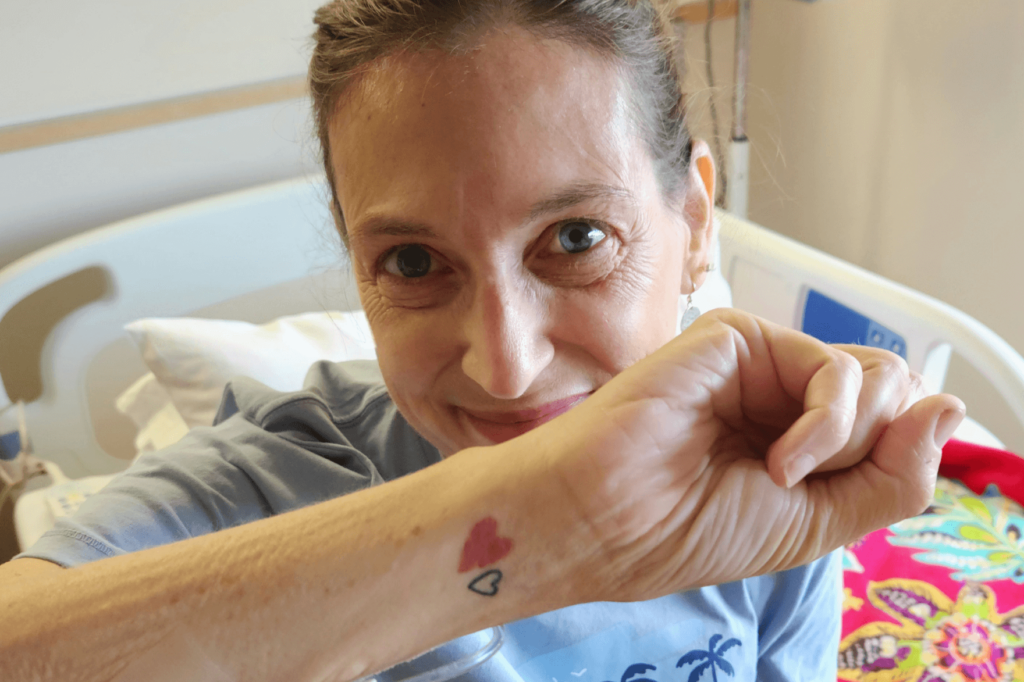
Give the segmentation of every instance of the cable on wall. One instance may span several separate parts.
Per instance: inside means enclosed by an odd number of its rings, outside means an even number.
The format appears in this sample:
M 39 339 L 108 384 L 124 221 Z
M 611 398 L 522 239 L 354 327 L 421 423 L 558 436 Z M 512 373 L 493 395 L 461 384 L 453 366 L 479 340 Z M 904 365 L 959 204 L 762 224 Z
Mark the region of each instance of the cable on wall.
M 704 26 L 704 34 L 706 77 L 708 82 L 710 111 L 712 122 L 713 151 L 717 172 L 718 187 L 716 189 L 715 205 L 723 206 L 723 198 L 725 194 L 727 183 L 724 160 L 721 147 L 717 108 L 715 102 L 715 83 L 712 64 L 712 26 L 715 16 L 715 0 L 708 0 L 707 9 L 707 15 Z

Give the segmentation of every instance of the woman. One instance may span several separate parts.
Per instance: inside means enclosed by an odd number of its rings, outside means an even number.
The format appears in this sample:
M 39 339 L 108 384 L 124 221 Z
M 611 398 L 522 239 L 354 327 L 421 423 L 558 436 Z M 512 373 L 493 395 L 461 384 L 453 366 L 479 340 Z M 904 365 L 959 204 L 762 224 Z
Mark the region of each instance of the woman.
M 316 364 L 302 393 L 283 395 L 242 379 L 229 386 L 215 428 L 196 430 L 177 446 L 144 460 L 2 571 L 2 679 L 80 679 L 349 680 L 377 671 L 469 632 L 515 620 L 501 658 L 508 678 L 625 679 L 657 669 L 662 680 L 683 675 L 701 656 L 745 679 L 824 679 L 835 673 L 839 572 L 829 551 L 875 528 L 921 511 L 930 499 L 941 447 L 965 414 L 952 396 L 922 397 L 917 379 L 895 355 L 866 348 L 834 348 L 735 311 L 708 314 L 676 337 L 676 299 L 697 290 L 708 273 L 715 172 L 706 145 L 688 139 L 676 76 L 660 22 L 649 3 L 620 0 L 539 1 L 339 0 L 320 9 L 310 81 L 340 235 L 349 247 L 362 301 L 377 342 L 380 366 Z

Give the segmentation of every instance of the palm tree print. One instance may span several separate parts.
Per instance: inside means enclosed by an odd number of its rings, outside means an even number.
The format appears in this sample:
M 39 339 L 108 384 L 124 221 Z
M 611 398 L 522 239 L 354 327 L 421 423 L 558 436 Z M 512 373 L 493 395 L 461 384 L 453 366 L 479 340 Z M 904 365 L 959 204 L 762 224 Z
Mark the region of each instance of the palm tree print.
M 697 682 L 701 677 L 704 671 L 709 668 L 711 669 L 713 682 L 717 682 L 717 674 L 716 669 L 720 669 L 730 676 L 734 676 L 734 670 L 730 663 L 724 659 L 724 655 L 730 648 L 741 645 L 740 641 L 734 638 L 728 639 L 716 649 L 716 645 L 724 636 L 717 633 L 711 637 L 707 651 L 698 649 L 689 652 L 680 658 L 676 665 L 677 668 L 681 668 L 685 665 L 693 664 L 699 661 L 704 661 L 691 671 L 688 682 Z
M 633 677 L 637 675 L 643 675 L 649 671 L 656 670 L 656 666 L 648 663 L 636 663 L 627 667 L 621 677 L 620 682 L 656 682 L 645 677 Z

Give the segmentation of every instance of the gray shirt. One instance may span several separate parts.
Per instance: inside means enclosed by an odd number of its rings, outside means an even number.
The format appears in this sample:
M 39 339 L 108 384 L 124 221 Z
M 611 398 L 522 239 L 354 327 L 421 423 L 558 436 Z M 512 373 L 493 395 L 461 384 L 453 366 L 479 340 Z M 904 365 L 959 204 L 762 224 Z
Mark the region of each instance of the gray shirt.
M 72 517 L 62 519 L 23 555 L 46 559 L 67 567 L 213 532 L 337 497 L 416 471 L 441 460 L 438 451 L 410 427 L 391 401 L 374 361 L 313 364 L 301 393 L 278 393 L 249 378 L 236 378 L 227 385 L 214 427 L 196 428 L 174 446 L 144 456 L 100 492 L 86 500 Z
M 72 517 L 62 519 L 22 556 L 45 559 L 67 567 L 209 533 L 324 501 L 399 477 L 440 461 L 439 453 L 410 427 L 388 396 L 375 362 L 360 361 L 344 363 L 317 362 L 309 371 L 303 391 L 282 394 L 243 377 L 228 384 L 214 427 L 194 429 L 175 446 L 144 456 L 100 492 L 86 500 Z M 671 595 L 647 602 L 582 604 L 509 624 L 501 651 L 465 677 L 496 682 L 603 682 L 637 675 L 656 682 L 692 679 L 697 668 L 713 660 L 718 669 L 734 671 L 736 679 L 835 680 L 840 626 L 841 564 L 838 552 L 806 566 L 780 573 Z M 401 679 L 453 660 L 475 646 L 473 638 L 462 638 L 379 677 L 382 682 Z

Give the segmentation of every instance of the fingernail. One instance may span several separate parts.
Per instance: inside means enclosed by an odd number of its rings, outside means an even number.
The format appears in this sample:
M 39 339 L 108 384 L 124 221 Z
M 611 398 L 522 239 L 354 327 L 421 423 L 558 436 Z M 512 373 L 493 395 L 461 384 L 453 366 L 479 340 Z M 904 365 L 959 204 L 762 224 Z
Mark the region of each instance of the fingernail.
M 803 454 L 792 459 L 785 468 L 786 486 L 791 487 L 800 481 L 816 467 L 816 460 L 809 454 Z
M 956 429 L 964 419 L 966 413 L 962 410 L 957 408 L 950 408 L 942 413 L 936 421 L 934 436 L 933 436 L 936 446 L 941 449 L 951 437 Z

